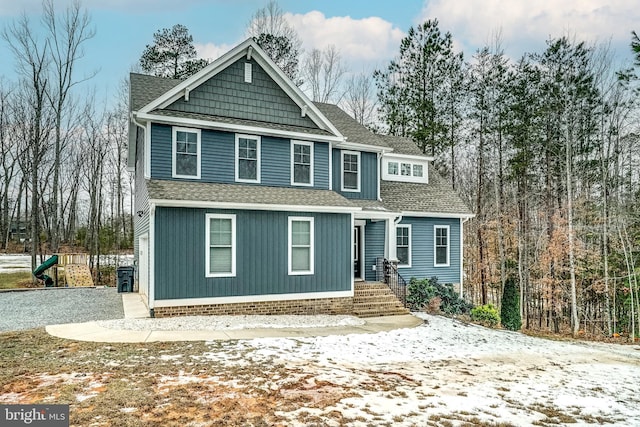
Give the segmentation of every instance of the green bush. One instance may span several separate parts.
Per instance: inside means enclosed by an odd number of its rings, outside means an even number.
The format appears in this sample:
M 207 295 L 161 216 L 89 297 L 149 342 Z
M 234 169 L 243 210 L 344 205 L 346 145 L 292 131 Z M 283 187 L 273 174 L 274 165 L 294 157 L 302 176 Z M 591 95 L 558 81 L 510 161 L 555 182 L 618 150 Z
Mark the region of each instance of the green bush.
M 521 329 L 522 323 L 520 313 L 520 299 L 518 287 L 515 278 L 509 277 L 506 282 L 503 293 L 501 309 L 500 313 L 501 323 L 504 328 L 510 330 L 517 331 Z
M 452 284 L 440 284 L 435 276 L 431 278 L 419 280 L 415 278 L 411 278 L 408 287 L 407 303 L 412 310 L 417 311 L 422 310 L 428 307 L 432 312 L 434 308 L 433 303 L 437 301 L 436 298 L 440 298 L 439 310 L 447 314 L 467 314 L 472 306 L 460 298 L 454 289 Z
M 491 304 L 486 304 L 488 305 L 477 306 L 472 309 L 470 314 L 473 321 L 480 323 L 485 326 L 496 327 L 500 322 L 500 317 L 496 308 Z

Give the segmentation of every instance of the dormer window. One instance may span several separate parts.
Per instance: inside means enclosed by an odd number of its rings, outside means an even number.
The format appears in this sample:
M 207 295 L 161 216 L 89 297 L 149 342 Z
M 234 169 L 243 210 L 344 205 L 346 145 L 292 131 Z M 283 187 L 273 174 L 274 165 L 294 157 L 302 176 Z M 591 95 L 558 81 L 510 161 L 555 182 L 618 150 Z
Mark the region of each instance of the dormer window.
M 388 153 L 383 156 L 381 171 L 382 173 L 382 179 L 388 181 L 410 182 L 419 183 L 428 183 L 428 177 L 427 170 L 429 158 L 423 158 L 419 156 L 411 156 L 392 153 Z

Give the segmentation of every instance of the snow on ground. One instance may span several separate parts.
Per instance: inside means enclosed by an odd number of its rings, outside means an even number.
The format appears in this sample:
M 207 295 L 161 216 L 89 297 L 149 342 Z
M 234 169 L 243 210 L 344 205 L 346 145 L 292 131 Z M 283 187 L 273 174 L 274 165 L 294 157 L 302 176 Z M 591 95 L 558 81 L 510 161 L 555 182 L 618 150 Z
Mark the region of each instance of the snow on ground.
M 326 408 L 303 408 L 278 414 L 287 418 L 295 426 L 302 412 L 330 420 L 332 411 L 338 411 L 343 417 L 360 422 L 353 425 L 383 424 L 404 425 L 458 425 L 464 422 L 515 425 L 529 425 L 536 423 L 559 425 L 640 425 L 640 402 L 636 391 L 640 378 L 640 348 L 634 345 L 596 344 L 581 342 L 565 342 L 540 339 L 513 332 L 489 329 L 441 317 L 416 314 L 427 321 L 424 326 L 381 333 L 307 338 L 264 338 L 237 342 L 223 352 L 211 342 L 212 351 L 196 357 L 223 362 L 230 366 L 242 366 L 252 362 L 266 362 L 300 367 L 300 379 L 353 390 L 353 394 Z M 295 381 L 295 375 L 280 380 L 272 387 L 282 387 L 288 382 Z
M 97 321 L 98 325 L 108 329 L 131 330 L 147 330 L 166 331 L 197 330 L 202 331 L 271 328 L 283 329 L 292 328 L 314 328 L 364 325 L 366 322 L 362 319 L 353 316 L 341 315 L 317 315 L 311 316 L 289 315 L 239 315 L 235 316 L 195 316 L 164 318 L 124 319 Z
M 2 254 L 0 257 L 0 273 L 31 272 L 31 257 L 27 254 Z M 133 265 L 133 255 L 102 255 L 100 258 L 101 265 L 114 265 L 118 266 L 125 265 Z M 50 255 L 46 255 L 44 259 L 48 259 Z

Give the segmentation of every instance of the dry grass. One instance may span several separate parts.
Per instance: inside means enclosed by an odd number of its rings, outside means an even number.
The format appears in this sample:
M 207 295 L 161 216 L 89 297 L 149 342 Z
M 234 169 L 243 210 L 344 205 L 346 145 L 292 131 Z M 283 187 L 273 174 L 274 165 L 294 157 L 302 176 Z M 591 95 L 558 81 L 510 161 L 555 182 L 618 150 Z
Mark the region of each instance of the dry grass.
M 33 287 L 32 282 L 32 278 L 31 273 L 27 272 L 16 272 L 12 273 L 0 273 L 0 289 L 12 289 L 29 287 Z

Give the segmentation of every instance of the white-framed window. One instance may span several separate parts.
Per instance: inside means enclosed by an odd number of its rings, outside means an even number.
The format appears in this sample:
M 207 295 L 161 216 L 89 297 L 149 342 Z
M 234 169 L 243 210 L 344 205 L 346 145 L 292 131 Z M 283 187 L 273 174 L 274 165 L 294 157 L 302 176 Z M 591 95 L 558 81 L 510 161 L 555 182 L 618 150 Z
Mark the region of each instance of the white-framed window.
M 235 143 L 235 180 L 241 182 L 249 182 L 260 183 L 260 178 L 261 138 L 258 136 L 250 135 L 236 134 Z
M 206 214 L 206 277 L 234 277 L 236 274 L 236 215 L 228 214 Z
M 404 158 L 400 155 L 387 154 L 383 156 L 381 167 L 381 175 L 382 180 L 391 181 L 421 183 L 428 184 L 428 159 L 423 160 L 415 157 Z
M 296 185 L 313 186 L 313 167 L 314 147 L 312 142 L 297 141 L 291 140 L 291 184 Z
M 398 166 L 398 162 L 388 162 L 388 165 L 387 170 L 389 175 L 398 175 L 399 168 Z
M 342 151 L 341 153 L 342 175 L 342 191 L 355 192 L 360 192 L 360 152 Z
M 201 130 L 188 128 L 176 127 L 172 127 L 172 177 L 177 178 L 192 178 L 200 179 L 201 139 Z
M 398 266 L 403 267 L 411 267 L 411 224 L 407 225 L 401 225 L 397 226 L 396 231 L 396 255 L 398 259 Z
M 434 267 L 448 267 L 450 264 L 450 242 L 449 238 L 450 234 L 450 230 L 448 225 L 434 225 Z
M 314 273 L 314 217 L 294 217 L 288 217 L 288 275 L 302 275 Z

